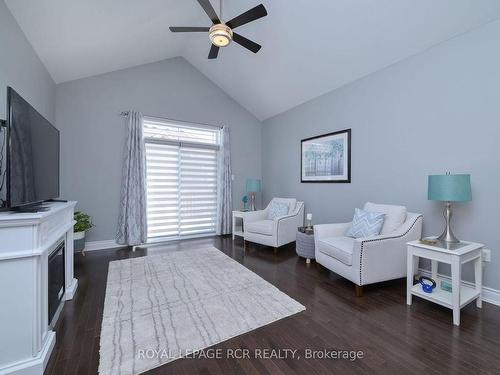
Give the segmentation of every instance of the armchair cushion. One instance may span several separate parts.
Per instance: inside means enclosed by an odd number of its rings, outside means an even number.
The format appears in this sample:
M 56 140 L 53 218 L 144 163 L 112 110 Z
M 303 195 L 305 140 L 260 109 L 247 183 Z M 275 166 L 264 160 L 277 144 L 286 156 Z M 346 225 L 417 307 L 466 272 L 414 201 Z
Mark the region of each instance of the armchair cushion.
M 290 213 L 290 205 L 283 202 L 273 201 L 271 201 L 267 215 L 267 219 L 270 220 L 274 220 L 282 216 L 288 215 L 289 211 Z
M 256 221 L 250 222 L 246 224 L 245 231 L 252 233 L 253 233 L 272 236 L 274 231 L 274 226 L 275 222 L 272 220 L 260 220 Z
M 336 259 L 346 265 L 351 266 L 352 264 L 353 252 L 354 238 L 350 237 L 342 236 L 340 237 L 333 237 L 322 239 L 317 242 L 318 250 L 324 254 Z
M 370 212 L 383 213 L 385 214 L 385 218 L 380 234 L 387 234 L 392 232 L 397 229 L 405 222 L 407 215 L 407 210 L 405 206 L 391 205 L 379 204 L 368 202 L 364 205 L 364 210 Z
M 350 228 L 347 233 L 347 237 L 348 236 L 356 238 L 374 236 L 380 234 L 381 229 L 383 225 L 384 221 L 385 214 L 383 213 L 370 212 L 366 211 L 356 208 L 352 224 Z

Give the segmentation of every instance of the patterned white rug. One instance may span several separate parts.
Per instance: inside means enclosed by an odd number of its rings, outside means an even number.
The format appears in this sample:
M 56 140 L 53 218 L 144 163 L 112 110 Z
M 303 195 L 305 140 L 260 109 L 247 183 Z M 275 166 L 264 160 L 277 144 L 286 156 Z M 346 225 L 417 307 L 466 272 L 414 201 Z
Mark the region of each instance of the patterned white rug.
M 135 375 L 177 359 L 193 351 L 202 349 L 304 310 L 305 307 L 217 249 L 209 248 L 169 252 L 163 254 L 110 262 L 109 267 L 100 342 L 100 353 L 99 374 Z

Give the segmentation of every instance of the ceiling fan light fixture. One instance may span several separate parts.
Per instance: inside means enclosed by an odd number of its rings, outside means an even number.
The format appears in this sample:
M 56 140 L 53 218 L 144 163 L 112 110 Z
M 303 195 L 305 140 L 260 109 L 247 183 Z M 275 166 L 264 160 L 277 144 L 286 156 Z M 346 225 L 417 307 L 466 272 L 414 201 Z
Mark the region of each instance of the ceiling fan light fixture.
M 258 53 L 262 46 L 252 41 L 237 33 L 233 33 L 233 29 L 249 23 L 264 17 L 268 14 L 263 4 L 260 4 L 237 16 L 226 22 L 222 21 L 222 0 L 220 4 L 220 18 L 211 5 L 211 0 L 196 0 L 203 9 L 212 23 L 212 27 L 193 27 L 189 26 L 173 27 L 169 27 L 170 31 L 175 33 L 182 32 L 186 33 L 199 32 L 204 33 L 208 31 L 210 40 L 212 44 L 208 55 L 208 59 L 216 59 L 219 53 L 220 47 L 226 47 L 234 40 L 237 44 L 254 53 Z
M 212 43 L 213 44 L 218 47 L 224 47 L 228 46 L 231 42 L 233 37 L 233 33 L 231 29 L 224 24 L 216 24 L 211 27 L 209 31 L 209 37 Z

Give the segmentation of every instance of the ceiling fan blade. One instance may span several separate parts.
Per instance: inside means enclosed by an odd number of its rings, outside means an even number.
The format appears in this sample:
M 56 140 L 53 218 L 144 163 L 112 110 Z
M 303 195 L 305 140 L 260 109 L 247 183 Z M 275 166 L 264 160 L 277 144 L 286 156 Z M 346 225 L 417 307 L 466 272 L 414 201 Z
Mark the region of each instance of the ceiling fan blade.
M 204 10 L 214 24 L 218 24 L 222 22 L 220 20 L 209 0 L 197 0 L 200 5 Z
M 243 13 L 226 23 L 226 25 L 232 29 L 236 28 L 243 25 L 258 19 L 264 17 L 268 14 L 263 4 L 261 4 Z
M 170 31 L 173 32 L 207 32 L 209 31 L 209 27 L 169 27 Z
M 261 45 L 258 44 L 236 33 L 233 33 L 233 40 L 237 43 L 251 51 L 255 53 L 256 53 L 261 49 Z
M 212 44 L 208 57 L 208 59 L 216 59 L 218 55 L 219 51 L 220 48 Z

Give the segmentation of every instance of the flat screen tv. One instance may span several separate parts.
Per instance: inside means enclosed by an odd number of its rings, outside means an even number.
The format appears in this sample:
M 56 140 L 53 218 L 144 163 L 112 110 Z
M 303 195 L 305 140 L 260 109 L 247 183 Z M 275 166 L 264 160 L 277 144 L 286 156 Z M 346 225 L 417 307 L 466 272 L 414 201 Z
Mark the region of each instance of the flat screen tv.
M 59 131 L 12 88 L 7 87 L 7 116 L 6 123 L 7 129 L 5 201 L 4 207 L 10 209 L 36 205 L 42 202 L 59 196 L 59 170 L 60 138 Z

